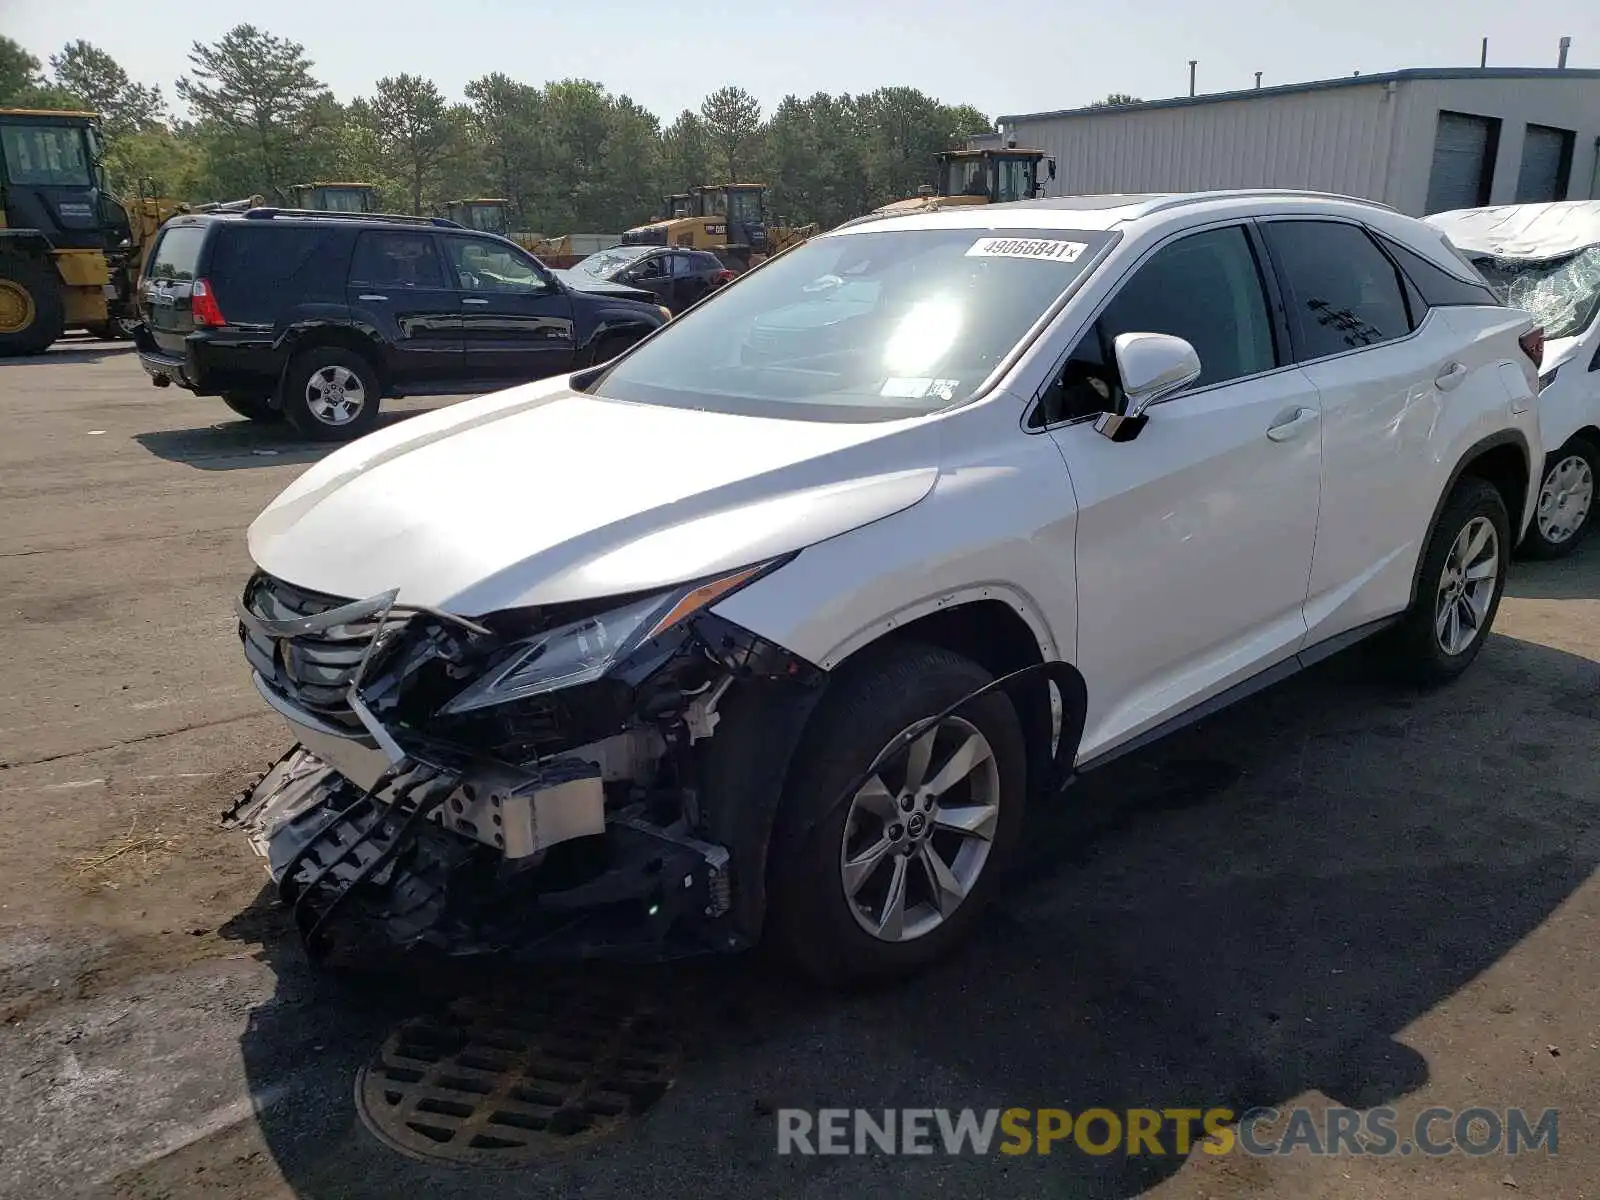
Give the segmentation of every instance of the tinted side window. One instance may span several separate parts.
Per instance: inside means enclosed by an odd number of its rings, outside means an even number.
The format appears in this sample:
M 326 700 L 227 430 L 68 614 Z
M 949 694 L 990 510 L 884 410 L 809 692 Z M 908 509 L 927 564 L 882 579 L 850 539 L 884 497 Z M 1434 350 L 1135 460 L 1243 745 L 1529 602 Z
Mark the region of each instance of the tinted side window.
M 214 284 L 224 286 L 229 283 L 254 286 L 276 286 L 306 273 L 314 273 L 325 264 L 322 256 L 337 254 L 340 238 L 338 230 L 277 227 L 262 223 L 224 225 L 219 231 L 213 248 L 208 274 Z M 338 283 L 343 286 L 343 272 L 341 268 Z
M 1113 351 L 1115 337 L 1126 332 L 1157 332 L 1183 337 L 1195 347 L 1203 369 L 1194 387 L 1220 383 L 1273 369 L 1278 363 L 1271 322 L 1254 253 L 1243 227 L 1233 226 L 1191 235 L 1163 248 L 1144 263 L 1112 299 L 1096 323 L 1081 339 L 1035 413 L 1034 423 L 1053 423 L 1105 411 L 1121 411 L 1122 397 Z
M 1404 337 L 1413 329 L 1399 272 L 1364 232 L 1354 225 L 1316 221 L 1280 221 L 1263 226 L 1283 287 L 1298 361 L 1307 361 Z
M 1398 263 L 1430 307 L 1473 305 L 1498 305 L 1499 301 L 1487 284 L 1467 282 L 1454 276 L 1415 253 L 1389 239 L 1379 237 L 1383 244 Z
M 390 231 L 364 231 L 358 236 L 350 270 L 349 283 L 389 287 L 446 288 L 445 277 L 432 236 L 428 234 Z

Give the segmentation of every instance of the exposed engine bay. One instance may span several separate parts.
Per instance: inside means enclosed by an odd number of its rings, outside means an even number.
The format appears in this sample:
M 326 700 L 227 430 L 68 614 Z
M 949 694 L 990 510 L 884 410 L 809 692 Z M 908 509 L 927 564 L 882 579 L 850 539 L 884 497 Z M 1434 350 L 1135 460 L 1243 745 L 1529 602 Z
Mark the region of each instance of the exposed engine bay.
M 238 603 L 239 631 L 259 692 L 289 723 L 299 743 L 242 794 L 225 819 L 248 832 L 313 956 L 326 952 L 341 931 L 399 946 L 431 945 L 450 953 L 517 951 L 656 957 L 742 947 L 759 933 L 762 857 L 790 752 L 826 678 L 822 670 L 708 611 L 719 596 L 781 564 L 781 560 L 667 592 L 556 605 L 475 619 L 400 605 L 394 592 L 356 601 L 315 593 L 257 572 Z

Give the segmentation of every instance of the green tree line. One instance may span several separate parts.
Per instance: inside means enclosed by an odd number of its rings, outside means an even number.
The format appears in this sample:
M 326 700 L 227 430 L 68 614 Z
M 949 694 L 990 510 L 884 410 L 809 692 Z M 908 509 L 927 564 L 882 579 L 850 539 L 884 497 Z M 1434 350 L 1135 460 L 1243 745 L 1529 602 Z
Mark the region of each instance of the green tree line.
M 86 41 L 73 41 L 43 64 L 10 39 L 0 37 L 0 105 L 89 109 L 103 114 L 108 175 L 117 191 L 198 201 L 234 199 L 258 193 L 279 201 L 293 184 L 329 179 L 373 183 L 390 211 L 431 212 L 452 198 L 500 196 L 515 203 L 517 228 L 545 233 L 621 231 L 656 212 L 663 196 L 706 182 L 766 182 L 774 216 L 832 225 L 933 183 L 933 155 L 992 128 L 987 116 L 968 105 L 951 106 L 912 88 L 888 87 L 857 95 L 788 96 L 769 114 L 748 91 L 723 86 L 666 125 L 632 99 L 592 80 L 569 79 L 535 85 L 496 72 L 469 82 L 462 102 L 452 102 L 428 79 L 406 73 L 379 79 L 371 95 L 341 103 L 319 79 L 304 46 L 242 23 L 214 43 L 193 43 L 189 71 L 172 86 L 186 113 L 174 113 L 161 89 L 135 83 L 112 57 Z

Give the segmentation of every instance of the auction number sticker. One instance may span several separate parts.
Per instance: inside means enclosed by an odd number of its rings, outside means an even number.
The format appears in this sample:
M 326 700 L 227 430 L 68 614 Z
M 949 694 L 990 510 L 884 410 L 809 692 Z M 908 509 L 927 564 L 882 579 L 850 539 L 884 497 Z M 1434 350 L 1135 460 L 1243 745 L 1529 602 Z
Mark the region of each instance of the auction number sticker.
M 1086 243 L 1052 239 L 1028 239 L 993 237 L 978 240 L 965 254 L 970 257 L 1005 257 L 1068 262 L 1075 262 L 1088 248 Z

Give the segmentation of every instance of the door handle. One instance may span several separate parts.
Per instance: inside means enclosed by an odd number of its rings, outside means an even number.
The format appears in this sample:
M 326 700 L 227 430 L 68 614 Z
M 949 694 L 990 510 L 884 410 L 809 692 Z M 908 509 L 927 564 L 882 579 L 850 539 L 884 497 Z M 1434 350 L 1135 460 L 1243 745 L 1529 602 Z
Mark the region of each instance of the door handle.
M 1463 382 L 1467 376 L 1468 370 L 1465 365 L 1459 362 L 1451 362 L 1437 375 L 1435 381 L 1440 390 L 1448 391 L 1453 389 Z
M 1317 410 L 1301 406 L 1290 416 L 1269 427 L 1267 431 L 1267 437 L 1276 442 L 1282 442 L 1290 439 L 1317 419 L 1318 415 Z
M 480 306 L 489 305 L 489 300 L 482 298 L 478 298 L 468 297 L 463 299 L 462 303 L 466 305 L 476 305 Z
M 359 301 L 377 302 L 388 301 L 388 296 L 379 294 L 362 294 L 357 297 Z

